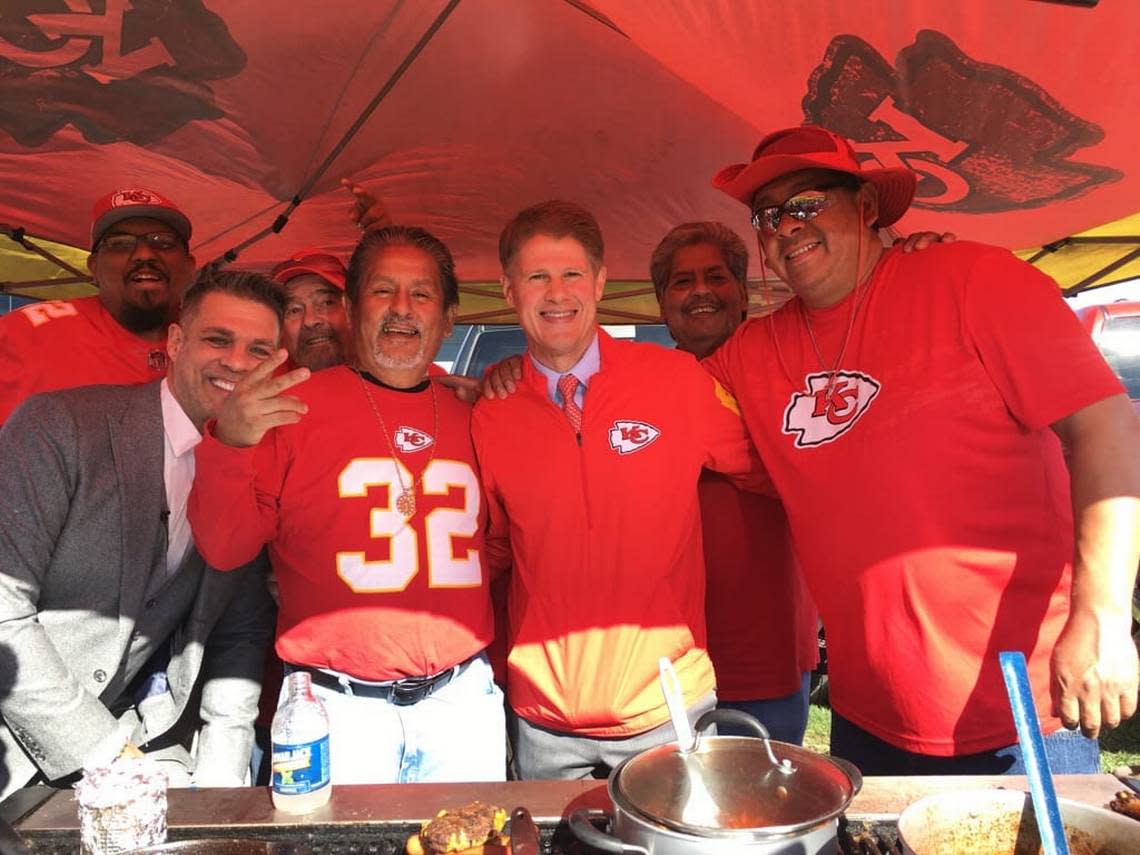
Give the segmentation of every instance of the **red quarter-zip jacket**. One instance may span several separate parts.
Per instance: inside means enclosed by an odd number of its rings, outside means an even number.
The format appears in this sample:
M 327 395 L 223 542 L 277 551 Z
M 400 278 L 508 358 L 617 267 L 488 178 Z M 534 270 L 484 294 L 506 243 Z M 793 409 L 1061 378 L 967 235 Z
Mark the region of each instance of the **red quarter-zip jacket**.
M 749 444 L 734 400 L 687 354 L 650 344 L 616 341 L 599 330 L 600 370 L 588 381 L 580 435 L 576 434 L 562 411 L 547 396 L 545 380 L 527 358 L 521 390 L 506 400 L 483 400 L 476 406 L 471 427 L 488 500 L 489 530 L 486 554 L 491 564 L 512 569 L 508 600 L 508 698 L 515 711 L 528 721 L 559 731 L 600 738 L 642 733 L 669 720 L 658 679 L 658 658 L 666 655 L 674 662 L 688 704 L 713 691 L 715 680 L 707 649 L 704 611 L 705 581 L 697 484 L 702 467 L 741 475 L 756 488 L 767 479 Z

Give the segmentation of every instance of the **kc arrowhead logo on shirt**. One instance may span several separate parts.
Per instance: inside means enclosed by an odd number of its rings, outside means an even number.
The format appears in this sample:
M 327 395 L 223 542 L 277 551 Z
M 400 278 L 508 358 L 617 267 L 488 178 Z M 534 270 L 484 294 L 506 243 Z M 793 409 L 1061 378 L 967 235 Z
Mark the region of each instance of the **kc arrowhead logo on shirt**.
M 609 441 L 612 449 L 623 455 L 638 451 L 653 443 L 662 434 L 659 429 L 647 423 L 631 420 L 615 420 L 613 426 L 609 431 Z
M 795 436 L 795 446 L 799 448 L 817 446 L 833 441 L 846 432 L 864 415 L 882 387 L 879 381 L 863 373 L 842 371 L 837 373 L 829 388 L 830 373 L 818 373 L 807 376 L 807 391 L 794 392 L 784 415 L 783 433 Z
M 401 451 L 409 453 L 421 451 L 431 446 L 435 440 L 429 435 L 412 427 L 402 426 L 397 429 L 394 438 L 394 445 Z

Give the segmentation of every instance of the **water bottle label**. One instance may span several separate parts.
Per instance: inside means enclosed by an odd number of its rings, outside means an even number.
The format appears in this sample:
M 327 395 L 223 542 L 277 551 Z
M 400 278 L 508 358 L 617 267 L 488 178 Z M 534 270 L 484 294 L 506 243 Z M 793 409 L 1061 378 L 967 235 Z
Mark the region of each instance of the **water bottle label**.
M 327 735 L 312 742 L 296 744 L 272 743 L 272 787 L 275 792 L 286 795 L 297 795 L 309 793 L 320 789 L 330 783 L 329 738 Z

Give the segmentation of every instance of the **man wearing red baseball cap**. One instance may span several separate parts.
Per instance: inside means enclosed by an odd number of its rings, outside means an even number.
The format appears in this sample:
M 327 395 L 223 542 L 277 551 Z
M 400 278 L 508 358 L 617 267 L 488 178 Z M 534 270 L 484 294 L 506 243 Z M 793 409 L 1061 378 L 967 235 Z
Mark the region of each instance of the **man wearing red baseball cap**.
M 274 268 L 270 277 L 284 287 L 287 299 L 287 306 L 282 340 L 294 364 L 316 371 L 346 362 L 351 351 L 351 337 L 344 299 L 346 267 L 338 257 L 317 248 L 301 249 Z
M 87 263 L 100 294 L 96 296 L 65 301 L 48 301 L 32 304 L 0 318 L 0 425 L 29 394 L 92 384 L 123 384 L 147 382 L 164 376 L 166 368 L 166 337 L 168 325 L 175 319 L 183 291 L 194 273 L 195 261 L 189 250 L 190 220 L 172 201 L 146 188 L 129 188 L 112 192 L 96 200 L 92 212 L 91 252 Z
M 1138 656 L 1130 635 L 1130 597 L 1140 553 L 1140 428 L 1119 383 L 1061 298 L 1055 282 L 1002 249 L 961 241 L 910 254 L 884 247 L 876 230 L 901 218 L 915 193 L 916 179 L 907 169 L 863 169 L 848 141 L 820 127 L 779 130 L 760 141 L 750 163 L 727 167 L 713 184 L 749 207 L 763 258 L 797 296 L 770 316 L 747 321 L 705 364 L 741 403 L 749 430 L 786 506 L 802 568 L 827 629 L 833 717 L 831 749 L 871 774 L 1002 773 L 1024 769 L 998 663 L 999 651 L 1024 651 L 1054 772 L 1097 772 L 1096 732 L 1136 712 Z

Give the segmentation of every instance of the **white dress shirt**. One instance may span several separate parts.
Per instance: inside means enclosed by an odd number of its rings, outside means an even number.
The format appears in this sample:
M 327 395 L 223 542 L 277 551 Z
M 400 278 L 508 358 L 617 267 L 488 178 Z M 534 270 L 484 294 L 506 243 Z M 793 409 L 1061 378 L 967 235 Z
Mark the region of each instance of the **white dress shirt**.
M 164 446 L 164 481 L 169 514 L 168 521 L 167 575 L 172 575 L 178 571 L 191 548 L 191 532 L 187 517 L 187 502 L 195 471 L 194 448 L 201 442 L 202 436 L 170 391 L 168 378 L 161 382 L 161 407 L 165 439 Z

